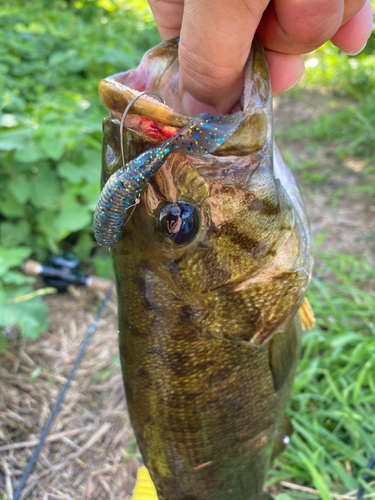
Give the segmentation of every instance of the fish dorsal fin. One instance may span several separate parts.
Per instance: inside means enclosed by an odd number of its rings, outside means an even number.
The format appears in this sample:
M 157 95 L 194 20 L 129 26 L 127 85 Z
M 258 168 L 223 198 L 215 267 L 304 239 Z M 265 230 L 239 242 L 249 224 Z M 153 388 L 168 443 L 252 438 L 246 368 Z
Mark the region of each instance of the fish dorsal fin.
M 299 312 L 301 320 L 302 329 L 305 331 L 311 329 L 315 326 L 316 320 L 311 306 L 307 298 L 308 297 L 305 297 L 301 306 L 299 310 Z

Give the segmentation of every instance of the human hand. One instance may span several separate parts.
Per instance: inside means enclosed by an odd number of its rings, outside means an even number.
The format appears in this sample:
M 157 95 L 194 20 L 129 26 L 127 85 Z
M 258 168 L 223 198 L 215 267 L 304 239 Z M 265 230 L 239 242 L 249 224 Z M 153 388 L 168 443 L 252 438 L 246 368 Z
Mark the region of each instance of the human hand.
M 301 55 L 314 50 L 329 40 L 348 54 L 355 55 L 363 49 L 371 33 L 373 24 L 373 13 L 370 0 L 149 0 L 161 36 L 165 40 L 180 36 L 179 54 L 180 68 L 180 92 L 184 111 L 192 116 L 202 112 L 222 113 L 229 112 L 241 96 L 243 89 L 243 72 L 256 29 L 266 50 L 270 74 L 273 96 L 290 88 L 297 83 L 304 73 L 304 63 Z

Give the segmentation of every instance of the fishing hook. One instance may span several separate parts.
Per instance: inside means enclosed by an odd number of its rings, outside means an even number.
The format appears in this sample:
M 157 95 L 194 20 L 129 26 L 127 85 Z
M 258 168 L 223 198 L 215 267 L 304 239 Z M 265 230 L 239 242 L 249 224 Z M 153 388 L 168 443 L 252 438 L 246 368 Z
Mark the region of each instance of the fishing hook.
M 122 116 L 120 124 L 120 143 L 122 160 L 123 164 L 123 168 L 125 169 L 125 162 L 123 144 L 123 127 L 127 113 L 128 113 L 131 107 L 136 101 L 138 99 L 142 96 L 148 94 L 153 94 L 158 96 L 163 104 L 165 104 L 165 100 L 164 99 L 159 93 L 155 91 L 150 90 L 148 91 L 144 91 L 139 94 L 130 101 L 125 110 Z
M 148 91 L 144 91 L 139 94 L 130 101 L 125 110 L 122 116 L 120 124 L 120 144 L 122 161 L 122 165 L 125 170 L 124 148 L 123 143 L 123 129 L 126 116 L 129 111 L 131 107 L 136 101 L 140 97 L 147 94 L 153 94 L 158 96 L 163 104 L 165 104 L 165 99 L 159 93 L 155 91 L 150 90 Z M 129 206 L 128 209 L 134 207 L 132 211 L 129 215 L 124 225 L 125 226 L 129 220 L 131 218 L 136 206 L 140 203 L 140 194 L 134 199 L 134 204 Z

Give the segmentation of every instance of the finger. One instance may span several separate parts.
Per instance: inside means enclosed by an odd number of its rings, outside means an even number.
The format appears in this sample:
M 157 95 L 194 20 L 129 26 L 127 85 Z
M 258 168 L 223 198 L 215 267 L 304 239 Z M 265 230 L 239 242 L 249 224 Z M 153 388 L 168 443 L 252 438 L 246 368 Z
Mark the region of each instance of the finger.
M 310 52 L 320 46 L 332 37 L 338 30 L 341 25 L 344 14 L 344 0 L 274 0 L 268 7 L 260 23 L 258 32 L 263 43 L 266 48 L 272 50 L 284 53 L 295 54 L 301 54 Z
M 337 33 L 331 39 L 332 43 L 338 47 L 343 51 L 350 55 L 355 55 L 362 51 L 371 35 L 373 27 L 373 9 L 370 0 L 367 0 L 362 9 L 339 29 Z
M 168 40 L 178 37 L 180 33 L 183 15 L 184 5 L 184 0 L 148 0 L 150 7 L 152 11 L 160 34 L 163 40 Z
M 180 66 L 180 93 L 185 112 L 192 114 L 204 111 L 229 112 L 241 95 L 243 90 L 243 72 L 256 28 L 269 0 L 261 0 L 254 2 L 247 0 L 238 0 L 232 3 L 225 0 L 185 0 L 184 14 L 180 38 L 179 56 Z
M 304 62 L 301 56 L 297 55 L 287 54 L 266 50 L 266 55 L 269 69 L 272 91 L 273 96 L 275 96 L 292 88 L 302 77 L 305 71 Z
M 344 13 L 342 23 L 342 25 L 346 23 L 348 21 L 353 17 L 362 9 L 366 2 L 366 0 L 345 0 Z

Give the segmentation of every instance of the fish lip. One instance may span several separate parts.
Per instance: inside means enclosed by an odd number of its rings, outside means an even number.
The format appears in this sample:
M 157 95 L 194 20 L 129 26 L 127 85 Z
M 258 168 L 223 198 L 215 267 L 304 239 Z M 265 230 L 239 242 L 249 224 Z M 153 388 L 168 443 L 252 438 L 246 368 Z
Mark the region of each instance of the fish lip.
M 140 96 L 132 107 L 132 113 L 153 118 L 160 123 L 170 126 L 175 126 L 180 128 L 187 124 L 192 118 L 188 115 L 180 113 L 162 102 L 147 94 Z M 114 74 L 100 81 L 98 92 L 103 104 L 111 111 L 123 113 L 130 101 L 146 90 L 139 90 L 128 86 L 121 82 L 120 74 Z

